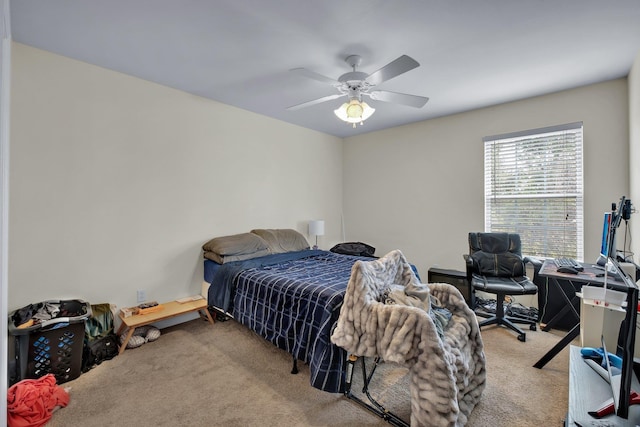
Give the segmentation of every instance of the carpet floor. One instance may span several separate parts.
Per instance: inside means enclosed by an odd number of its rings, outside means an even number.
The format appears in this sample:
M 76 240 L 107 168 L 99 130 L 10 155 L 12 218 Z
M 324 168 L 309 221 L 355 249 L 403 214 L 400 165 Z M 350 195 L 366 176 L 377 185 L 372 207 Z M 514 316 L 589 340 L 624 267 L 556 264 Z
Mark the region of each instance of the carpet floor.
M 232 320 L 211 325 L 201 320 L 194 320 L 164 329 L 160 338 L 103 363 L 62 386 L 70 388 L 70 404 L 56 411 L 48 427 L 125 425 L 148 426 L 262 426 L 387 426 L 385 421 L 342 395 L 323 392 L 309 386 L 309 367 L 299 363 L 300 374 L 291 375 L 291 357 Z M 482 331 L 487 363 L 487 385 L 481 401 L 470 415 L 468 426 L 561 426 L 567 411 L 568 399 L 568 365 L 569 347 L 565 348 L 542 369 L 533 368 L 533 364 L 560 339 L 560 334 L 527 330 L 527 342 L 517 341 L 515 334 L 501 327 L 488 327 Z M 372 395 L 388 409 L 408 421 L 410 408 L 406 369 L 392 363 L 381 363 L 371 384 Z M 361 378 L 356 374 L 354 389 L 359 394 Z

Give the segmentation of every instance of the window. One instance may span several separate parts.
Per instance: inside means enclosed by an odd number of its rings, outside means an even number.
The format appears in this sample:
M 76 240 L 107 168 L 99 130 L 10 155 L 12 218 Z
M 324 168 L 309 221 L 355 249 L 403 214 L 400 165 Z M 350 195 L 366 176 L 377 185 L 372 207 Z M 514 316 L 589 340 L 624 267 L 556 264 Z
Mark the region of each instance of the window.
M 553 258 L 566 257 L 583 260 L 583 141 L 582 122 L 484 138 L 485 184 L 485 232 L 510 232 L 520 234 L 524 253 L 533 256 Z

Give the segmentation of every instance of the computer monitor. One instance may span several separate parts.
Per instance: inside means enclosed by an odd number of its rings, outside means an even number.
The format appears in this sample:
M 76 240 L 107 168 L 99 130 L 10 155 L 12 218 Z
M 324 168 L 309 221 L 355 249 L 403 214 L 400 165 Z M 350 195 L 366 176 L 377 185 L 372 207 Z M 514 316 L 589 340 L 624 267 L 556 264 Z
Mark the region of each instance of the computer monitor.
M 602 236 L 600 254 L 595 264 L 602 266 L 606 264 L 608 258 L 615 258 L 617 253 L 616 246 L 616 229 L 620 224 L 622 219 L 628 220 L 630 213 L 630 201 L 624 196 L 622 196 L 617 207 L 615 203 L 612 203 L 612 208 L 611 212 L 605 212 L 604 217 L 602 231 Z
M 611 222 L 612 212 L 605 212 L 604 217 L 602 231 L 602 235 L 600 255 L 604 258 L 604 262 L 606 262 L 606 258 L 610 257 L 611 255 L 610 251 L 611 247 L 610 241 L 611 227 Z

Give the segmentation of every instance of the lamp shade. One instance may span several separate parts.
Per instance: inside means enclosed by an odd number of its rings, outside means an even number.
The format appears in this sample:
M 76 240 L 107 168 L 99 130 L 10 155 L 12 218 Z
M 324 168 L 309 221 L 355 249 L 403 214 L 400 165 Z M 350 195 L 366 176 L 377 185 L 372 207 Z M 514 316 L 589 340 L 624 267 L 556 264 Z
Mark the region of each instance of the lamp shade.
M 354 126 L 358 123 L 362 124 L 362 122 L 370 117 L 375 111 L 375 109 L 370 107 L 369 105 L 356 99 L 352 99 L 347 103 L 345 103 L 340 107 L 334 111 L 335 115 L 342 120 L 348 123 L 352 123 Z
M 324 220 L 314 220 L 309 222 L 308 231 L 309 229 L 309 235 L 322 236 L 324 235 Z

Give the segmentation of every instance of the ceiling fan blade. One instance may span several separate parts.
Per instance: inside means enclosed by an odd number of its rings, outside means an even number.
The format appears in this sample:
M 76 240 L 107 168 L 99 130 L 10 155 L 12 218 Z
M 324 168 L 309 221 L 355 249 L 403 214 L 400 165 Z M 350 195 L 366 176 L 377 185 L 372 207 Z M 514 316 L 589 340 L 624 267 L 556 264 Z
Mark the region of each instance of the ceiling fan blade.
M 387 91 L 373 91 L 368 94 L 372 99 L 387 102 L 401 104 L 414 107 L 419 108 L 423 107 L 427 102 L 430 98 L 419 96 L 393 92 Z
M 334 94 L 310 101 L 295 105 L 288 107 L 287 106 L 287 110 L 296 110 L 328 101 L 339 98 L 347 95 L 345 94 Z
M 420 64 L 412 58 L 406 55 L 403 55 L 376 71 L 370 74 L 365 80 L 368 83 L 375 86 L 381 83 L 413 69 L 419 66 Z
M 316 80 L 321 82 L 328 83 L 332 85 L 340 85 L 340 83 L 336 80 L 317 73 L 304 68 L 294 68 L 289 71 L 298 75 Z

